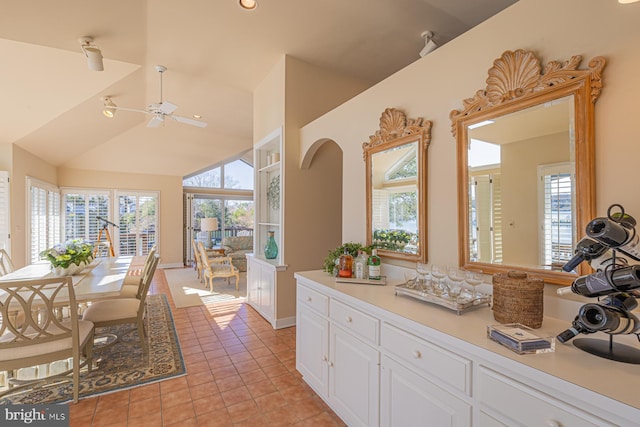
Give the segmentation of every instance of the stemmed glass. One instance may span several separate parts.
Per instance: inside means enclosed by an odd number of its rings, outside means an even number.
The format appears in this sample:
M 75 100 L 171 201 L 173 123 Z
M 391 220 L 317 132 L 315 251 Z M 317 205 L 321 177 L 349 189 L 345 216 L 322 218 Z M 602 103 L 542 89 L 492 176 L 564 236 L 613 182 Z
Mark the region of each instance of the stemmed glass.
M 448 274 L 451 284 L 449 287 L 449 296 L 452 300 L 457 301 L 462 291 L 462 285 L 464 281 L 465 277 L 463 271 L 462 271 L 456 267 L 452 267 L 448 269 Z
M 431 270 L 431 275 L 436 279 L 433 288 L 433 293 L 438 296 L 442 295 L 445 287 L 442 281 L 447 275 L 447 271 L 446 266 L 433 264 Z
M 465 280 L 472 288 L 472 296 L 475 300 L 478 296 L 476 287 L 483 282 L 482 276 L 479 272 L 468 270 L 465 273 Z

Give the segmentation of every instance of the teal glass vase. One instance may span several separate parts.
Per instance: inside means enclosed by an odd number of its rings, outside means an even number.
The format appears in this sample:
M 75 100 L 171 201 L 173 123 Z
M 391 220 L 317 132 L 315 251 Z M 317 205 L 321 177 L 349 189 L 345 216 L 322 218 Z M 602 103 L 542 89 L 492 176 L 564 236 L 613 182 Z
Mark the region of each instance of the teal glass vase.
M 277 258 L 278 254 L 278 249 L 274 236 L 274 231 L 270 231 L 266 233 L 268 234 L 267 242 L 264 249 L 265 258 L 268 259 L 273 259 Z

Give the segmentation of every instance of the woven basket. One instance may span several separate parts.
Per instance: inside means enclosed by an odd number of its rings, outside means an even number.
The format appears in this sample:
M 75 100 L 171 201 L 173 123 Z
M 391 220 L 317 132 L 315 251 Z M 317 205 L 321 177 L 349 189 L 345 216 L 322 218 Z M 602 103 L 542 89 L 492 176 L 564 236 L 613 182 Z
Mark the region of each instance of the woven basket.
M 541 279 L 533 279 L 528 277 L 525 272 L 510 271 L 507 273 L 498 273 L 493 276 L 493 312 L 495 320 L 501 323 L 519 323 L 532 328 L 541 328 L 543 319 L 543 297 L 544 281 Z

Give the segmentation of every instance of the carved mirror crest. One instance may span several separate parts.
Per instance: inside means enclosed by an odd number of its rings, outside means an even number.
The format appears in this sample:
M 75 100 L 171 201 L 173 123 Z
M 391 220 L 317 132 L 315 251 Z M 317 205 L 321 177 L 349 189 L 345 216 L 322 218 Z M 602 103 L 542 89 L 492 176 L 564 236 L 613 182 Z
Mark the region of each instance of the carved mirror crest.
M 421 118 L 407 118 L 403 112 L 394 108 L 387 108 L 380 117 L 380 128 L 362 145 L 364 158 L 366 165 L 366 215 L 367 245 L 375 245 L 380 256 L 416 262 L 427 260 L 427 217 L 426 213 L 427 205 L 427 149 L 430 143 L 432 122 Z
M 568 284 L 579 274 L 587 274 L 588 265 L 568 273 L 561 270 L 564 263 L 573 256 L 575 245 L 584 236 L 584 228 L 595 212 L 594 159 L 594 105 L 602 91 L 602 71 L 605 65 L 604 57 L 594 57 L 585 69 L 578 69 L 583 58 L 577 55 L 564 62 L 551 61 L 543 68 L 535 54 L 529 50 L 505 51 L 488 71 L 485 88 L 463 101 L 464 109 L 450 112 L 453 134 L 457 139 L 459 227 L 459 261 L 461 266 L 481 270 L 487 274 L 514 269 L 525 271 L 550 283 Z

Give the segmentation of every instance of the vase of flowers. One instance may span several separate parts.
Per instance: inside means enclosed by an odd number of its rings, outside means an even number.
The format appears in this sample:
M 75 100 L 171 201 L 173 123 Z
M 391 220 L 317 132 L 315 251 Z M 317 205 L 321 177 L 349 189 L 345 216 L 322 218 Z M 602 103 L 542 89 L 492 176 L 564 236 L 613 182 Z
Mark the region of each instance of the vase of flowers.
M 45 250 L 40 253 L 41 259 L 45 259 L 51 263 L 53 273 L 57 276 L 63 276 L 77 274 L 80 272 L 93 261 L 93 252 L 94 246 L 91 242 L 80 239 L 72 239 L 62 243 L 57 244 L 50 248 Z

